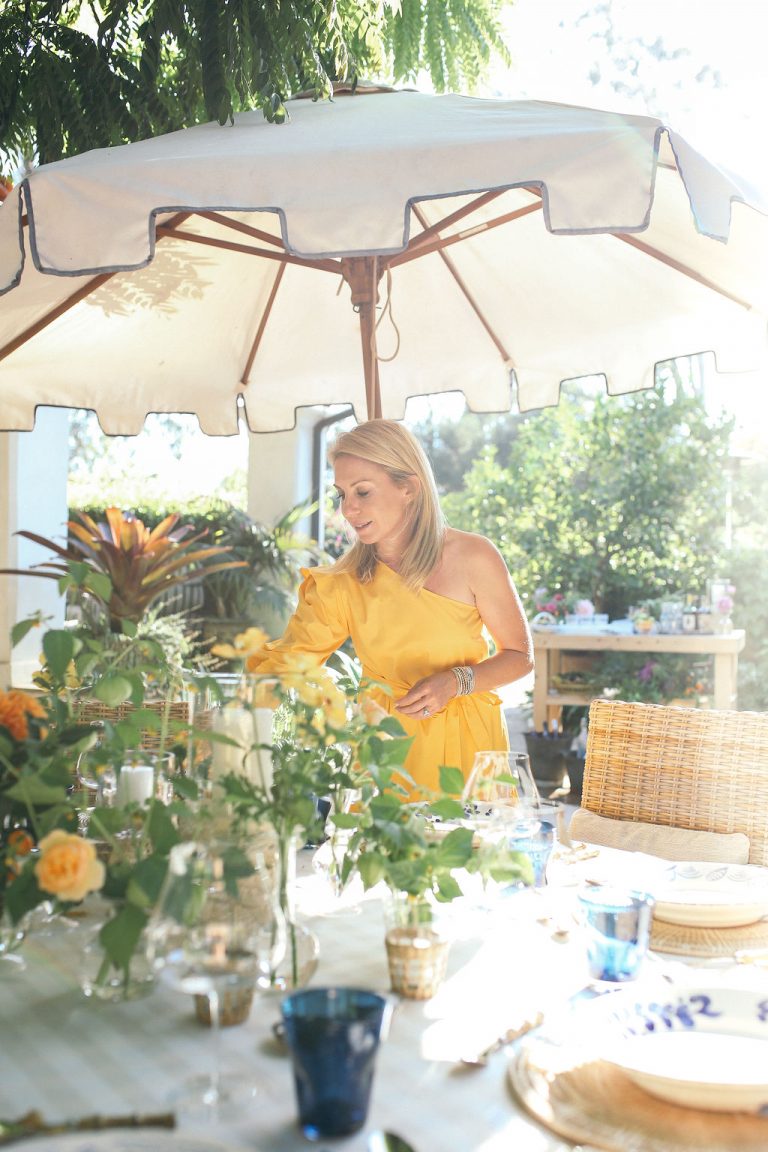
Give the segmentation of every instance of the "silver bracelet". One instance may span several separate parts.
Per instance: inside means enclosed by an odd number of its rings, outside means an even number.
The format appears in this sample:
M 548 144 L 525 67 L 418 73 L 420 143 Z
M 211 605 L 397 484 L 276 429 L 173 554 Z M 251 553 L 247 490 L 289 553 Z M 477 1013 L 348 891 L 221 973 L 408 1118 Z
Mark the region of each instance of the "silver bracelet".
M 474 691 L 475 685 L 475 672 L 473 667 L 469 666 L 455 666 L 451 669 L 457 681 L 457 696 L 469 695 Z

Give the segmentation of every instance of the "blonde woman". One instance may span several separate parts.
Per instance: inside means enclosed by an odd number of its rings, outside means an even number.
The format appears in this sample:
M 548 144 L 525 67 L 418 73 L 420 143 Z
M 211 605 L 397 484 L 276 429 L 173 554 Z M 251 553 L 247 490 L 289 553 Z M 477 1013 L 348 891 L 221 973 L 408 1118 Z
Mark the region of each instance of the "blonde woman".
M 524 677 L 533 669 L 531 640 L 526 618 L 508 570 L 497 548 L 483 536 L 454 529 L 445 524 L 430 463 L 417 439 L 399 422 L 377 419 L 361 424 L 338 437 L 329 452 L 341 509 L 355 539 L 348 551 L 332 566 L 304 570 L 298 606 L 282 637 L 268 644 L 258 658 L 248 660 L 252 672 L 280 672 L 287 653 L 300 651 L 324 660 L 350 637 L 365 677 L 388 687 L 378 695 L 382 707 L 399 718 L 407 734 L 415 737 L 405 767 L 419 788 L 436 789 L 441 765 L 459 766 L 467 777 L 477 750 L 508 748 L 506 726 L 496 688 Z

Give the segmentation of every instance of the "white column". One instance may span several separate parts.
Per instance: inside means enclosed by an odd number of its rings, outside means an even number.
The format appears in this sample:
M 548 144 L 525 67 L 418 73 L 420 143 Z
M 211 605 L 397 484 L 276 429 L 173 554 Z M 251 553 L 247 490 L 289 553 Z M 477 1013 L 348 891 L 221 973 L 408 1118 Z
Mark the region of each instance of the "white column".
M 61 542 L 66 539 L 68 458 L 69 454 L 69 414 L 67 410 L 40 409 L 34 432 L 0 433 L 0 567 L 25 569 L 49 558 L 51 554 L 43 548 L 14 535 L 18 530 L 29 530 Z M 0 577 L 0 688 L 30 686 L 32 673 L 39 668 L 41 631 L 33 629 L 15 649 L 11 649 L 10 632 L 14 624 L 39 610 L 47 617 L 46 627 L 60 626 L 64 619 L 64 603 L 55 581 L 32 577 L 4 576 Z
M 312 469 L 313 430 L 318 420 L 322 419 L 323 409 L 298 409 L 296 428 L 285 432 L 251 434 L 248 467 L 248 514 L 255 520 L 268 526 L 299 503 L 309 501 L 312 495 L 313 484 Z M 302 525 L 306 532 L 310 529 Z

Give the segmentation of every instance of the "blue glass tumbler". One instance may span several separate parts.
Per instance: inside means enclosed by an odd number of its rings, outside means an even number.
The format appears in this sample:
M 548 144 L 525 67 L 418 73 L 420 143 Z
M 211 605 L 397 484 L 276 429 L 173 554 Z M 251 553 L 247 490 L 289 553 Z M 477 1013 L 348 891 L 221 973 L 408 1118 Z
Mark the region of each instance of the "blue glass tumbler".
M 292 1060 L 300 1127 L 309 1139 L 349 1136 L 364 1126 L 368 1111 L 376 1056 L 390 1002 L 385 997 L 366 990 L 342 987 L 302 989 L 283 999 L 281 1007 L 286 1039 Z
M 586 940 L 587 956 L 590 974 L 595 979 L 611 982 L 633 981 L 639 974 L 642 962 L 647 952 L 654 904 L 654 898 L 647 893 L 623 889 L 610 885 L 592 884 L 582 888 L 579 894 L 582 922 Z

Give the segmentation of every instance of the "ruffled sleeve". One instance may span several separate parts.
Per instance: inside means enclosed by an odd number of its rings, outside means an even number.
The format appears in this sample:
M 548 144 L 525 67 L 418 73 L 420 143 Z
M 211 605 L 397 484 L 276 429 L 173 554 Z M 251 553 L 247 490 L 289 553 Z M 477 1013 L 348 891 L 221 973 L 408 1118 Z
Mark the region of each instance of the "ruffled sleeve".
M 350 632 L 345 607 L 341 600 L 339 583 L 345 579 L 328 568 L 301 569 L 303 580 L 298 593 L 298 605 L 281 637 L 265 645 L 262 654 L 248 658 L 249 671 L 257 673 L 280 673 L 290 668 L 290 654 L 301 653 L 316 657 L 322 663 L 345 642 Z

